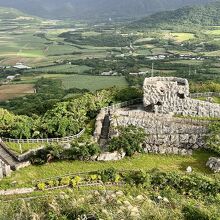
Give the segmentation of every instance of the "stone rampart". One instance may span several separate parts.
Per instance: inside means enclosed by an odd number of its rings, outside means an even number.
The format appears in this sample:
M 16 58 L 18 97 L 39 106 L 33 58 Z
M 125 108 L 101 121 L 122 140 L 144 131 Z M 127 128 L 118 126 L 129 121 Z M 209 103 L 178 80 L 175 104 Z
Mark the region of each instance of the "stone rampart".
M 169 153 L 173 152 L 174 153 L 178 151 L 180 153 L 179 149 L 184 149 L 188 150 L 201 148 L 205 147 L 204 138 L 207 131 L 206 126 L 209 122 L 205 121 L 192 120 L 176 118 L 166 114 L 159 114 L 149 113 L 142 111 L 131 111 L 117 110 L 111 112 L 110 137 L 118 135 L 117 126 L 124 126 L 132 125 L 144 128 L 146 133 L 146 139 L 144 145 L 146 151 L 153 152 L 157 151 Z
M 145 109 L 150 112 L 161 113 L 167 114 L 170 113 L 185 115 L 205 117 L 220 117 L 220 105 L 198 100 L 191 99 L 189 96 L 189 82 L 185 79 L 173 77 L 152 77 L 145 79 L 143 88 L 144 90 L 144 94 L 143 101 Z
M 6 164 L 3 160 L 0 160 L 0 179 L 4 178 L 2 177 L 6 177 L 10 176 L 12 171 L 11 170 L 10 165 Z

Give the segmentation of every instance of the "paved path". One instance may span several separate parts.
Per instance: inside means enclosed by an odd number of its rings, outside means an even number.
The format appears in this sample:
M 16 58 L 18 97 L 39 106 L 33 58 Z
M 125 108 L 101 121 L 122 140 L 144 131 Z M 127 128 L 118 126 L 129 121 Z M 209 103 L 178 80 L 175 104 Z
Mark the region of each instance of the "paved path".
M 17 166 L 19 163 L 19 161 L 14 158 L 7 150 L 6 151 L 7 147 L 3 142 L 0 142 L 0 159 L 6 163 L 8 165 L 10 165 L 11 169 L 14 170 L 15 170 Z

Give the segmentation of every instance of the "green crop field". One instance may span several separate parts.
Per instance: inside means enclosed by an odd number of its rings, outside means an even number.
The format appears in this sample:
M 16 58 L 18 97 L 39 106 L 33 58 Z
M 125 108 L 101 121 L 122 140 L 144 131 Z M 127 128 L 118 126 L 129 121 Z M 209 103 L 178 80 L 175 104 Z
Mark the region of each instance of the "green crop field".
M 213 30 L 207 30 L 205 33 L 209 35 L 220 35 L 220 29 L 217 29 Z
M 81 65 L 83 66 L 73 65 L 63 64 L 65 65 L 59 65 L 47 67 L 39 68 L 27 71 L 29 72 L 36 73 L 36 72 L 39 73 L 45 73 L 49 72 L 58 73 L 76 73 L 80 74 L 85 73 L 83 72 L 91 69 L 91 68 L 87 66 Z
M 66 75 L 66 76 L 62 78 L 63 84 L 66 89 L 72 88 L 74 87 L 82 89 L 88 89 L 92 91 L 111 87 L 115 86 L 120 87 L 124 87 L 128 86 L 128 85 L 124 77 L 118 76 L 95 76 L 83 75 L 79 75 L 75 74 L 77 75 Z
M 171 33 L 171 34 L 176 41 L 181 42 L 191 40 L 195 38 L 195 35 L 191 33 Z
M 122 88 L 128 86 L 128 84 L 124 76 L 98 76 L 86 75 L 70 74 L 72 75 L 66 74 L 36 74 L 38 75 L 22 76 L 20 81 L 16 82 L 16 84 L 25 84 L 34 83 L 39 79 L 43 77 L 46 78 L 54 79 L 58 79 L 62 80 L 64 88 L 67 89 L 74 88 L 87 89 L 93 91 L 101 89 L 113 87 L 114 86 Z M 83 70 L 83 67 L 79 67 L 77 68 L 82 68 Z
M 176 64 L 180 64 L 195 65 L 199 65 L 203 64 L 203 61 L 199 60 L 179 60 L 175 61 L 171 61 L 170 63 Z

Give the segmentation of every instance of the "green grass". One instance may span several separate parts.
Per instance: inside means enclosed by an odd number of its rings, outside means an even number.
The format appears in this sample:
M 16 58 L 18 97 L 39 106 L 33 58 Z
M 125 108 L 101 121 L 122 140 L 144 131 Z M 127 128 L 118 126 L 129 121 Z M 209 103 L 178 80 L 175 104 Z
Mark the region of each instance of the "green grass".
M 62 79 L 64 87 L 67 89 L 75 87 L 78 88 L 82 89 L 84 88 L 93 91 L 97 90 L 111 87 L 115 86 L 120 87 L 125 87 L 128 85 L 126 81 L 125 77 L 117 76 L 96 76 L 84 75 L 80 75 L 74 74 L 76 75 L 67 75 Z
M 181 64 L 196 65 L 202 65 L 203 63 L 203 61 L 199 60 L 175 60 L 177 61 L 172 61 L 168 63 L 177 64 Z
M 195 35 L 191 33 L 171 33 L 171 34 L 174 38 L 176 41 L 181 42 L 190 40 L 195 38 Z
M 19 52 L 18 51 L 17 56 L 22 57 L 36 58 L 44 56 L 43 52 L 40 50 L 29 50 L 31 51 L 27 50 L 23 50 Z
M 49 72 L 62 73 L 62 72 L 69 73 L 76 73 L 80 74 L 85 73 L 83 72 L 91 69 L 91 68 L 87 66 L 83 65 L 81 66 L 75 65 L 71 65 L 66 64 L 62 65 L 53 66 L 49 67 L 39 68 L 32 70 L 27 71 L 30 72 L 34 72 L 45 73 Z
M 1 180 L 0 188 L 7 188 L 12 187 L 11 184 L 15 180 L 17 183 L 16 187 L 30 186 L 33 180 L 37 180 L 42 179 L 80 172 L 92 171 L 105 169 L 110 167 L 114 167 L 119 170 L 140 170 L 138 169 L 150 170 L 154 168 L 157 168 L 163 171 L 178 171 L 184 173 L 187 167 L 190 166 L 193 168 L 193 172 L 195 172 L 213 177 L 220 178 L 219 174 L 213 175 L 205 165 L 209 157 L 214 155 L 206 152 L 198 151 L 193 154 L 193 156 L 162 155 L 145 154 L 136 156 L 132 158 L 127 158 L 119 161 L 103 162 L 96 162 L 74 161 L 62 161 L 58 162 L 50 163 L 40 166 L 30 166 L 18 171 L 12 173 L 12 176 Z
M 166 53 L 166 49 L 164 48 L 154 48 L 150 51 L 152 51 L 152 55 L 155 55 L 162 54 Z
M 208 30 L 204 33 L 206 34 L 211 35 L 220 35 L 220 29 L 216 29 L 214 30 Z
M 44 144 L 42 143 L 21 143 L 21 144 L 9 142 L 5 142 L 5 143 L 9 149 L 10 150 L 16 154 L 17 155 L 24 153 L 32 149 L 35 149 L 40 147 Z
M 220 104 L 220 97 L 212 97 L 214 103 L 219 104 Z M 203 101 L 207 101 L 207 97 L 200 97 L 196 99 Z
M 42 77 L 47 78 L 55 79 L 59 79 L 62 80 L 64 88 L 66 89 L 73 88 L 87 89 L 93 91 L 101 89 L 109 88 L 114 86 L 122 88 L 128 86 L 128 84 L 124 76 L 102 76 L 82 75 L 74 74 L 70 75 L 62 74 L 38 74 L 40 75 L 23 76 L 21 77 L 21 81 L 16 82 L 16 84 L 33 83 L 34 83 L 39 79 Z M 82 66 L 78 66 L 74 68 L 77 70 L 77 68 L 79 72 L 84 70 L 89 67 Z
M 205 52 L 205 54 L 204 52 L 205 56 L 215 57 L 216 56 L 220 56 L 220 50 L 215 50 L 217 51 Z
M 35 75 L 29 75 L 31 76 L 25 75 L 26 76 L 21 76 L 21 80 L 13 83 L 17 84 L 21 84 L 34 83 L 32 84 L 36 83 L 36 81 L 43 77 L 45 78 L 56 79 L 60 79 L 66 76 L 64 75 L 66 74 L 39 74 Z

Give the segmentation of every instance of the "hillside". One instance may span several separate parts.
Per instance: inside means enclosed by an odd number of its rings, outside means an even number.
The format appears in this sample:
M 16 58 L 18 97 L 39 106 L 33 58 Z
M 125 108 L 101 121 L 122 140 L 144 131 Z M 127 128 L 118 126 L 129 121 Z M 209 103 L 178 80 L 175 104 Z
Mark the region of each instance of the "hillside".
M 4 21 L 4 20 L 9 22 L 11 20 L 30 20 L 28 21 L 33 20 L 38 20 L 40 19 L 34 16 L 30 15 L 29 15 L 23 12 L 22 12 L 19 10 L 12 8 L 0 7 L 0 16 L 1 22 Z
M 214 0 L 119 0 L 121 1 L 115 0 L 62 0 L 64 1 L 56 0 L 17 0 L 9 0 L 11 1 L 0 0 L 0 6 L 11 7 L 16 8 L 25 12 L 31 14 L 43 17 L 56 18 L 64 18 L 68 17 L 79 18 L 104 18 L 108 19 L 110 17 L 114 18 L 123 17 L 137 17 L 144 16 L 158 12 L 170 9 L 176 9 L 188 5 L 201 4 L 205 4 Z
M 217 2 L 213 3 L 212 3 L 202 6 L 197 6 L 189 7 L 189 6 L 181 8 L 176 10 L 170 11 L 166 11 L 154 14 L 145 18 L 132 23 L 130 26 L 137 27 L 151 27 L 167 25 L 176 25 L 180 24 L 185 25 L 200 25 L 204 26 L 215 25 L 220 25 L 220 1 Z

